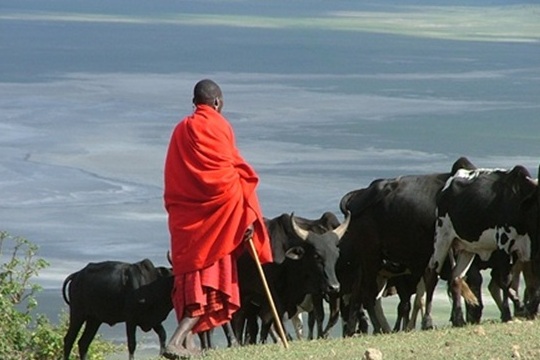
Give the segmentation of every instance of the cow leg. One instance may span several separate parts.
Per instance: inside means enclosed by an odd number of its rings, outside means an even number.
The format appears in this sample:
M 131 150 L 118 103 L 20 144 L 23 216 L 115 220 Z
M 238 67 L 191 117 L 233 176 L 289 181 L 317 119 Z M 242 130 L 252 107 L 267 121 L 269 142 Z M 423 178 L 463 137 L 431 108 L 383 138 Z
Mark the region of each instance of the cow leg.
M 526 315 L 525 302 L 520 299 L 519 292 L 520 278 L 523 271 L 525 264 L 521 261 L 516 261 L 512 267 L 510 273 L 509 296 L 513 303 L 514 307 L 514 316 L 518 316 L 522 317 Z
M 69 326 L 68 330 L 64 338 L 64 360 L 69 360 L 70 354 L 77 336 L 85 320 L 79 316 L 75 316 L 73 310 L 70 314 Z
M 127 341 L 129 357 L 129 360 L 134 360 L 134 353 L 136 349 L 136 324 L 130 321 L 126 321 L 126 327 Z
M 160 349 L 159 353 L 160 357 L 164 353 L 166 344 L 166 332 L 162 324 L 156 325 L 158 326 L 153 327 L 154 332 L 158 335 L 159 345 L 160 343 Z
M 415 289 L 411 290 L 412 286 L 411 276 L 404 275 L 395 279 L 395 286 L 400 300 L 397 307 L 397 316 L 393 330 L 395 332 L 405 330 L 407 325 L 408 325 L 411 308 L 410 298 Z
M 303 326 L 302 311 L 299 307 L 298 312 L 293 316 L 290 319 L 294 329 L 297 341 L 298 340 L 302 340 L 303 338 Z
M 258 322 L 257 315 L 252 314 L 248 314 L 246 321 L 246 330 L 245 343 L 248 344 L 256 344 L 257 342 L 257 338 L 259 331 L 259 326 Z
M 339 317 L 340 307 L 340 296 L 335 294 L 331 294 L 329 297 L 329 310 L 330 310 L 328 322 L 324 330 L 323 331 L 323 338 L 327 338 L 328 337 L 331 330 L 335 325 L 337 322 Z
M 375 301 L 372 305 L 366 307 L 374 328 L 374 333 L 391 333 L 391 328 L 384 314 L 382 307 L 382 302 L 381 297 L 387 284 L 387 279 L 383 277 L 378 276 L 376 280 L 377 290 L 378 295 Z
M 346 295 L 342 295 L 339 300 L 340 306 L 340 314 L 342 321 L 342 337 L 344 338 L 348 336 L 348 323 L 351 309 L 350 308 L 350 294 Z
M 508 321 L 512 320 L 512 317 L 509 305 L 508 300 L 510 297 L 509 290 L 507 287 L 503 293 L 503 310 L 501 313 L 501 321 L 504 322 L 508 322 Z
M 525 263 L 520 260 L 515 262 L 511 269 L 511 275 L 510 292 L 511 298 L 514 304 L 514 316 L 522 317 L 526 316 L 525 299 L 521 300 L 519 294 L 519 290 L 521 275 L 521 273 L 524 273 Z
M 438 282 L 438 275 L 434 269 L 427 268 L 425 272 L 424 278 L 426 297 L 425 312 L 422 321 L 422 330 L 434 329 L 433 322 L 431 315 L 433 297 L 436 286 Z
M 313 295 L 313 311 L 316 322 L 317 328 L 317 337 L 322 339 L 323 335 L 323 324 L 325 315 L 324 313 L 323 302 L 323 298 L 321 294 L 316 294 L 318 295 Z
M 269 333 L 269 335 L 274 343 L 278 343 L 278 341 L 281 341 L 281 338 L 279 337 L 277 328 L 274 322 L 274 326 L 271 326 Z M 287 332 L 285 332 L 285 335 L 288 341 L 292 341 L 292 336 Z
M 501 313 L 501 321 L 505 322 L 510 321 L 512 317 L 508 300 L 511 298 L 510 293 L 510 269 L 494 268 L 492 271 L 492 277 L 498 280 L 498 285 L 502 290 L 503 295 L 500 309 Z
M 369 325 L 368 318 L 366 314 L 362 305 L 360 305 L 356 311 L 357 312 L 358 326 L 357 333 L 366 334 L 368 333 Z
M 504 295 L 504 291 L 499 284 L 499 281 L 495 279 L 492 274 L 492 278 L 489 283 L 488 288 L 499 310 L 502 314 L 507 311 L 504 304 L 505 301 L 501 293 Z M 524 312 L 524 307 L 519 299 L 518 294 L 513 291 L 513 289 L 509 289 L 509 298 L 513 301 L 514 305 L 514 314 L 517 316 L 521 316 Z
M 466 302 L 466 315 L 467 323 L 474 324 L 479 324 L 482 316 L 483 310 L 483 306 L 481 289 L 483 280 L 479 268 L 475 266 L 473 262 L 467 273 L 466 281 L 469 287 L 476 297 L 478 301 L 478 305 L 473 305 Z
M 508 279 L 508 288 L 509 296 L 512 301 L 514 308 L 514 316 L 524 316 L 526 312 L 524 303 L 520 298 L 519 294 L 520 276 L 523 269 L 524 265 L 522 261 L 515 261 L 509 270 Z
M 222 326 L 223 331 L 226 338 L 227 339 L 228 347 L 235 347 L 239 345 L 239 342 L 235 335 L 234 330 L 233 332 L 232 326 L 230 322 L 228 322 L 223 325 Z
M 511 320 L 512 318 L 508 300 L 509 300 L 510 296 L 508 287 L 504 287 L 503 290 L 503 294 L 501 316 L 501 321 L 503 322 L 507 322 Z M 505 283 L 503 286 L 506 285 Z
M 424 300 L 424 296 L 426 292 L 426 288 L 425 283 L 423 277 L 417 285 L 416 289 L 416 293 L 412 312 L 411 317 L 406 325 L 405 331 L 410 331 L 416 328 L 416 323 L 419 312 L 423 317 L 423 310 L 425 306 Z
M 397 332 L 401 329 L 402 321 L 404 324 L 404 321 L 402 315 L 402 307 L 403 303 L 400 301 L 397 306 L 397 315 L 392 332 Z
M 342 337 L 349 337 L 359 333 L 366 334 L 368 333 L 369 323 L 362 304 L 356 301 L 352 301 L 352 295 L 345 295 L 340 298 L 340 312 L 342 319 Z
M 393 331 L 392 330 L 388 322 L 383 310 L 382 303 L 382 299 L 380 298 L 375 302 L 374 311 L 375 317 L 376 317 L 379 324 L 381 334 L 382 333 L 390 333 Z
M 461 286 L 462 278 L 457 277 L 451 281 L 450 285 L 452 300 L 452 306 L 451 317 L 450 319 L 454 327 L 461 327 L 465 325 L 465 321 L 463 318 L 463 313 L 461 305 Z
M 241 308 L 234 314 L 233 315 L 230 324 L 233 332 L 239 344 L 240 345 L 244 345 L 243 332 L 244 331 L 245 319 L 244 312 L 242 308 Z
M 463 251 L 458 254 L 456 265 L 452 271 L 451 281 L 452 305 L 451 321 L 453 326 L 460 327 L 466 325 L 463 315 L 461 303 L 461 298 L 464 286 L 469 287 L 464 283 L 463 278 L 474 260 L 475 254 L 469 252 Z M 463 293 L 465 297 L 467 293 Z
M 539 278 L 533 270 L 532 263 L 533 262 L 529 261 L 524 263 L 522 269 L 524 281 L 526 286 L 524 292 L 524 296 L 525 310 L 527 318 L 533 319 L 537 316 L 540 299 L 540 289 Z
M 358 323 L 357 312 L 357 308 L 361 305 L 356 301 L 350 301 L 347 307 L 348 308 L 347 315 L 347 320 L 344 325 L 344 335 L 345 337 L 349 337 L 353 336 L 356 332 L 357 327 Z
M 410 296 L 408 300 L 405 295 L 400 296 L 400 301 L 398 305 L 397 313 L 397 319 L 393 331 L 396 332 L 401 330 L 405 330 L 406 325 L 409 321 L 409 317 L 411 309 Z
M 387 320 L 382 307 L 382 302 L 381 298 L 377 298 L 375 304 L 370 308 L 368 308 L 368 314 L 373 324 L 374 329 L 374 333 L 391 333 L 392 330 Z
M 321 298 L 317 300 L 315 304 L 313 304 L 313 310 L 315 313 L 315 319 L 317 323 L 317 337 L 318 339 L 322 339 L 323 335 L 324 313 L 323 302 L 322 296 Z
M 86 321 L 85 327 L 83 333 L 80 338 L 78 342 L 78 346 L 79 350 L 80 360 L 87 360 L 87 355 L 89 346 L 96 334 L 101 324 L 101 322 L 95 319 L 91 318 Z
M 348 303 L 347 320 L 345 323 L 345 336 L 348 337 L 353 336 L 356 332 L 357 327 L 358 323 L 358 319 L 357 315 L 358 315 L 357 309 L 361 306 L 360 296 L 360 287 L 359 289 L 360 277 L 354 283 L 352 287 L 352 291 L 350 296 L 348 299 Z
M 271 331 L 272 326 L 274 321 L 272 320 L 268 320 L 270 321 L 263 321 L 262 325 L 261 323 L 260 339 L 260 343 L 262 344 L 266 344 L 267 342 L 268 336 Z
M 490 281 L 488 285 L 488 289 L 492 297 L 500 312 L 502 312 L 502 301 L 501 289 L 497 282 L 493 276 L 493 272 L 492 272 Z
M 308 312 L 308 334 L 307 339 L 309 340 L 313 340 L 314 338 L 314 332 L 315 322 L 317 321 L 317 317 L 315 309 L 312 309 L 312 310 Z

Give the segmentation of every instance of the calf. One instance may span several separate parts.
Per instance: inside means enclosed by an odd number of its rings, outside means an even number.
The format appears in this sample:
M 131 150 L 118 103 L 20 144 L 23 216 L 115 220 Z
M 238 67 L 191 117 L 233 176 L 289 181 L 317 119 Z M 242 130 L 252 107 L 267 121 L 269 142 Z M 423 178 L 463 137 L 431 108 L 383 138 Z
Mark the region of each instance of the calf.
M 341 225 L 334 214 L 327 212 L 322 215 L 320 219 L 311 220 L 284 214 L 272 219 L 266 219 L 266 224 L 270 237 L 274 261 L 263 267 L 281 319 L 286 312 L 291 318 L 297 311 L 297 306 L 301 304 L 307 294 L 335 293 L 339 291 L 339 284 L 335 272 L 335 265 L 339 255 L 338 243 L 348 226 L 348 217 Z M 261 341 L 265 342 L 272 320 L 260 278 L 252 276 L 256 271 L 254 262 L 249 254 L 245 253 L 238 259 L 238 268 L 242 307 L 233 320 L 235 327 L 235 332 L 241 341 L 244 323 L 240 317 L 245 316 L 251 326 L 250 342 L 254 344 L 257 330 L 254 317 L 258 315 L 263 319 L 263 330 L 261 334 Z M 319 334 L 322 335 L 322 326 Z
M 62 289 L 63 298 L 70 308 L 68 331 L 64 338 L 64 360 L 68 360 L 75 340 L 80 329 L 85 324 L 84 331 L 78 342 L 80 360 L 86 360 L 89 346 L 102 322 L 111 325 L 125 321 L 129 355 L 129 359 L 133 360 L 136 346 L 136 339 L 135 335 L 137 326 L 147 333 L 151 328 L 157 333 L 160 344 L 160 355 L 165 349 L 166 333 L 162 323 L 167 317 L 173 307 L 171 296 L 174 281 L 171 269 L 161 267 L 155 267 L 150 260 L 146 259 L 133 264 L 114 261 L 109 261 L 89 264 L 81 270 L 70 275 L 65 279 Z

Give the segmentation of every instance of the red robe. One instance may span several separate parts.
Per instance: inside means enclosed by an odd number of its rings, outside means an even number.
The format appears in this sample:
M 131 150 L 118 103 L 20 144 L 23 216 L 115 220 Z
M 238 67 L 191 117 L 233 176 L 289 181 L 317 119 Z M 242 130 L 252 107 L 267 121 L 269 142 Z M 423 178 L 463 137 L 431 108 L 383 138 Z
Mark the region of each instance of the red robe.
M 165 190 L 164 194 L 165 206 L 169 215 L 168 221 L 171 238 L 171 257 L 175 276 L 184 275 L 207 268 L 234 252 L 242 244 L 243 234 L 249 225 L 254 224 L 253 240 L 261 263 L 272 261 L 271 247 L 262 217 L 262 213 L 255 190 L 259 180 L 254 170 L 239 154 L 231 126 L 225 118 L 211 107 L 206 105 L 198 105 L 193 114 L 185 118 L 174 129 L 169 146 L 165 163 Z M 190 298 L 192 294 L 184 294 L 185 299 Z

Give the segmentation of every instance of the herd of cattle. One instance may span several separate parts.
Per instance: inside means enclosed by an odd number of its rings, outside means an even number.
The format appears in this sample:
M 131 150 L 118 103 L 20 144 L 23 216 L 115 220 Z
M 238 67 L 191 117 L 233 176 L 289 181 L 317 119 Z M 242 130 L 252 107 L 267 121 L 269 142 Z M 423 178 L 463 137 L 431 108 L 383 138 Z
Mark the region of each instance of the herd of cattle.
M 367 331 L 370 323 L 373 333 L 415 329 L 418 312 L 423 310 L 422 329 L 433 328 L 431 313 L 433 296 L 439 277 L 447 282 L 452 301 L 451 321 L 454 326 L 463 326 L 466 322 L 479 323 L 482 313 L 481 270 L 492 269 L 489 289 L 501 312 L 502 322 L 512 318 L 509 300 L 513 302 L 515 315 L 535 317 L 540 300 L 538 281 L 540 258 L 540 191 L 538 183 L 523 166 L 506 169 L 477 169 L 467 158 L 459 158 L 449 172 L 375 180 L 368 187 L 346 193 L 339 205 L 346 219 L 341 223 L 333 213 L 327 211 L 319 219 L 311 220 L 287 214 L 265 221 L 272 243 L 274 262 L 263 266 L 280 318 L 292 320 L 296 330 L 301 331 L 298 313 L 308 311 L 309 338 L 314 338 L 313 329 L 316 325 L 317 337 L 326 337 L 341 316 L 344 337 Z M 69 328 L 64 343 L 64 359 L 68 359 L 79 330 L 86 324 L 78 343 L 80 358 L 85 360 L 89 346 L 101 323 L 126 323 L 129 356 L 132 360 L 136 345 L 135 332 L 137 325 L 144 331 L 155 330 L 163 353 L 166 337 L 162 324 L 172 309 L 170 296 L 173 282 L 170 268 L 156 267 L 148 260 L 133 264 L 114 262 L 92 263 L 66 278 L 61 291 L 70 308 Z M 223 329 L 230 345 L 263 342 L 274 336 L 272 313 L 252 258 L 246 251 L 237 261 L 242 307 Z M 395 326 L 391 328 L 382 312 L 381 298 L 392 289 L 399 295 L 398 315 Z M 200 334 L 201 347 L 211 347 L 211 333 Z M 525 296 L 521 300 L 517 287 L 522 272 L 525 280 Z M 325 300 L 329 305 L 328 323 L 323 327 Z M 462 297 L 466 306 L 466 321 L 462 309 Z

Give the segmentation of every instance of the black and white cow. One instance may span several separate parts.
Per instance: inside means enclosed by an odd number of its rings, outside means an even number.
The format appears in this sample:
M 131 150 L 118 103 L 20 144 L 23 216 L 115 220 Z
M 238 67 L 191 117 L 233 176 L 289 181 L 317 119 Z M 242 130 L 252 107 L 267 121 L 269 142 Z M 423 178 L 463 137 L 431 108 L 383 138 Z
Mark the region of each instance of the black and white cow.
M 361 306 L 365 307 L 375 328 L 391 331 L 388 326 L 383 327 L 384 320 L 376 311 L 377 300 L 388 278 L 384 273 L 408 274 L 410 283 L 417 284 L 423 275 L 433 252 L 433 239 L 435 220 L 436 197 L 450 177 L 462 168 L 475 168 L 467 158 L 460 158 L 454 163 L 451 172 L 423 175 L 413 175 L 403 176 L 393 179 L 381 179 L 373 181 L 368 187 L 350 192 L 343 197 L 340 204 L 341 212 L 351 212 L 351 222 L 347 231 L 340 243 L 340 257 L 337 267 L 345 271 L 338 271 L 338 276 L 343 287 L 351 290 L 350 311 L 351 317 L 348 321 L 348 335 L 355 331 L 356 318 L 352 317 Z M 402 294 L 404 300 L 408 298 L 415 292 L 415 286 L 407 287 L 410 294 Z
M 529 261 L 538 249 L 538 235 L 539 217 L 538 208 L 539 196 L 537 180 L 533 179 L 524 167 L 517 166 L 510 170 L 492 170 L 482 169 L 468 170 L 462 169 L 449 178 L 437 199 L 437 216 L 435 230 L 435 248 L 430 263 L 430 269 L 440 273 L 444 259 L 450 254 L 456 256 L 456 263 L 452 270 L 452 293 L 453 303 L 451 320 L 454 326 L 462 326 L 464 322 L 461 306 L 459 282 L 477 255 L 484 261 L 489 260 L 495 264 L 491 267 L 497 270 L 503 289 L 502 310 L 501 319 L 506 322 L 512 318 L 508 304 L 511 266 L 516 261 Z M 424 323 L 430 324 L 431 320 L 430 313 L 435 281 L 429 281 L 430 285 L 426 285 L 428 293 Z
M 349 221 L 348 216 L 342 224 L 332 212 L 325 212 L 320 219 L 312 220 L 285 214 L 272 219 L 265 219 L 272 247 L 273 262 L 262 266 L 273 295 L 280 318 L 287 313 L 290 318 L 296 313 L 300 304 L 308 294 L 334 293 L 339 291 L 340 286 L 335 273 L 335 265 L 339 256 L 338 243 L 348 227 Z M 238 260 L 238 270 L 242 307 L 233 318 L 233 325 L 235 332 L 241 343 L 255 343 L 258 330 L 255 317 L 260 316 L 264 325 L 261 332 L 261 342 L 265 341 L 273 321 L 268 303 L 260 280 L 256 275 L 256 270 L 254 261 L 248 253 L 244 253 Z M 247 318 L 248 324 L 249 339 L 243 339 L 243 325 Z
M 143 331 L 147 332 L 152 329 L 158 334 L 160 345 L 160 355 L 165 349 L 166 333 L 162 323 L 167 317 L 173 307 L 171 296 L 174 281 L 171 269 L 163 267 L 155 267 L 150 260 L 145 259 L 136 263 L 129 263 L 114 261 L 108 261 L 96 263 L 90 263 L 82 269 L 68 276 L 63 283 L 62 292 L 64 300 L 69 306 L 69 327 L 64 339 L 64 360 L 68 360 L 75 340 L 80 329 L 85 323 L 85 328 L 78 342 L 79 355 L 81 360 L 86 360 L 89 346 L 102 323 L 112 325 L 122 322 L 126 322 L 126 329 L 129 355 L 129 359 L 133 360 L 136 346 L 136 327 L 139 326 Z

